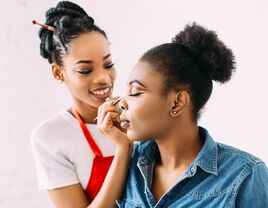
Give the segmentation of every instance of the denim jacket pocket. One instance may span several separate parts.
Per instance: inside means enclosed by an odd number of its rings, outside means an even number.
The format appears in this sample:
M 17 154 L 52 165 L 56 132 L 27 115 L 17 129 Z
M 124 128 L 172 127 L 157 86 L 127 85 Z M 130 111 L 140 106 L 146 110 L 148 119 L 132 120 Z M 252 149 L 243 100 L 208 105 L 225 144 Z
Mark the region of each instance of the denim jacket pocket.
M 142 208 L 142 204 L 139 202 L 133 200 L 127 199 L 123 199 L 121 200 L 117 200 L 116 203 L 117 204 L 119 208 Z
M 234 197 L 234 193 L 233 189 L 229 188 L 227 189 L 217 190 L 217 191 L 205 193 L 193 193 L 186 194 L 185 203 L 186 205 L 187 203 L 187 207 L 215 207 L 220 208 L 231 207 L 232 202 Z M 187 199 L 188 197 L 188 201 Z

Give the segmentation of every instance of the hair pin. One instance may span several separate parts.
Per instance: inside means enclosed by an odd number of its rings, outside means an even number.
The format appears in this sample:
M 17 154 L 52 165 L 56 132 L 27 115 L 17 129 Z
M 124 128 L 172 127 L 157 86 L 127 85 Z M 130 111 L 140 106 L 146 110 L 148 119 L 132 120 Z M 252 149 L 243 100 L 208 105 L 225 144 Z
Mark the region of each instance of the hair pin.
M 33 20 L 32 23 L 35 24 L 36 24 L 40 26 L 51 31 L 55 31 L 55 28 L 46 24 L 38 23 L 37 21 Z

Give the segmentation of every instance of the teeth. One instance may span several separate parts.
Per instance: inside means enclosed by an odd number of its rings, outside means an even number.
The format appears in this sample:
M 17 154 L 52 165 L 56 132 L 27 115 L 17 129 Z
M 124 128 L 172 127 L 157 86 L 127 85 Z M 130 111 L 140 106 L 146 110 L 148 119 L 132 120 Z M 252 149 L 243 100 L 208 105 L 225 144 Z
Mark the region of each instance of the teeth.
M 92 91 L 92 93 L 98 95 L 102 95 L 108 93 L 110 89 L 108 86 L 106 89 L 97 91 Z

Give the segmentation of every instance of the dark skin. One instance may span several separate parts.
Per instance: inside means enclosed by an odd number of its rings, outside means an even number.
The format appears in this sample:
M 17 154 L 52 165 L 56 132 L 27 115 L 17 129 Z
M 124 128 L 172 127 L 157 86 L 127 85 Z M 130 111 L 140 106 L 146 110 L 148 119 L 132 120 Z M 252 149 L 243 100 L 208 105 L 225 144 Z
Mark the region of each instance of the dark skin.
M 106 97 L 111 97 L 112 95 L 113 84 L 116 77 L 116 73 L 113 64 L 108 41 L 102 34 L 95 32 L 91 32 L 80 36 L 72 41 L 69 45 L 68 52 L 63 58 L 63 66 L 60 66 L 54 63 L 52 65 L 52 71 L 55 79 L 64 81 L 68 88 L 73 98 L 74 106 L 81 116 L 84 122 L 89 123 L 97 123 L 93 120 L 97 115 L 98 107 L 104 102 Z M 105 95 L 97 97 L 91 92 L 98 91 L 99 93 L 104 90 L 110 90 Z
M 130 140 L 143 140 L 147 138 L 151 138 L 157 143 L 160 153 L 160 160 L 155 164 L 153 183 L 151 190 L 157 202 L 163 194 L 173 186 L 191 163 L 196 157 L 203 145 L 199 136 L 198 127 L 196 123 L 192 119 L 191 102 L 190 97 L 188 92 L 183 90 L 180 91 L 170 90 L 166 96 L 163 95 L 163 89 L 164 77 L 153 70 L 152 66 L 148 63 L 144 62 L 138 62 L 130 74 L 128 83 L 128 94 L 121 100 L 120 105 L 125 109 L 119 118 L 128 121 L 127 130 L 127 134 Z
M 119 114 L 116 107 L 112 105 L 110 101 L 104 102 L 112 96 L 113 85 L 116 75 L 112 60 L 108 41 L 103 35 L 97 32 L 89 32 L 79 36 L 72 40 L 68 47 L 68 52 L 62 57 L 63 65 L 61 66 L 55 63 L 51 65 L 53 74 L 56 80 L 61 80 L 65 83 L 73 98 L 73 105 L 81 117 L 84 122 L 92 124 L 97 123 L 97 127 L 101 132 L 105 133 L 105 129 L 109 126 L 111 122 L 118 120 Z M 129 154 L 132 148 L 132 144 L 124 134 L 121 138 L 107 136 L 107 139 L 111 139 L 115 147 L 115 151 L 114 158 L 101 189 L 93 201 L 89 202 L 81 184 L 76 184 L 60 188 L 49 190 L 49 195 L 57 207 L 69 208 L 102 207 L 115 207 L 115 200 L 119 198 L 122 191 L 127 170 L 127 165 L 129 158 Z M 115 113 L 113 114 L 108 114 L 99 106 L 103 104 Z M 98 114 L 98 121 L 95 119 Z M 68 110 L 71 114 L 71 109 Z

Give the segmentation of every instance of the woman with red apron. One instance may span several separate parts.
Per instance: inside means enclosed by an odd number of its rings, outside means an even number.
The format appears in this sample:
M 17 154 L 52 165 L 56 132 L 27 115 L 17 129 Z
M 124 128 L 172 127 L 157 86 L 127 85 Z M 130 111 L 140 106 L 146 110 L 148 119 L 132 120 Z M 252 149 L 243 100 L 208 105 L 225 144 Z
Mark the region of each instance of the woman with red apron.
M 73 106 L 72 113 L 79 123 L 79 124 L 88 143 L 90 148 L 94 154 L 94 157 L 92 166 L 91 173 L 87 186 L 86 190 L 86 194 L 90 202 L 94 201 L 95 198 L 99 192 L 102 187 L 104 181 L 111 165 L 113 160 L 114 156 L 110 156 L 104 157 L 100 149 L 94 140 L 90 132 L 86 126 L 78 112 L 77 112 Z M 124 179 L 126 175 L 127 170 L 127 164 L 130 154 L 131 146 L 130 144 L 128 149 L 122 142 L 122 149 L 124 149 L 124 153 L 120 157 L 117 157 L 112 170 L 111 171 L 111 177 L 107 179 L 109 182 L 109 186 L 102 188 L 106 189 L 102 195 L 98 197 L 98 201 L 97 199 L 94 206 L 101 207 L 101 205 L 109 207 L 115 207 L 115 200 L 119 198 L 121 192 L 124 185 Z M 99 114 L 103 114 L 108 119 L 104 119 L 99 122 L 103 124 L 102 128 L 106 127 L 110 127 L 114 125 L 112 121 L 115 119 L 108 115 L 107 116 L 107 112 L 102 112 L 100 109 Z M 106 107 L 108 106 L 117 108 L 113 106 L 111 101 L 108 101 L 102 105 Z M 127 137 L 124 138 L 125 135 L 121 133 L 122 135 L 121 140 L 125 140 Z M 123 142 L 126 144 L 131 142 Z
M 98 112 L 98 108 L 103 104 L 111 105 L 104 100 L 111 97 L 116 74 L 110 51 L 109 42 L 104 31 L 94 24 L 94 20 L 78 5 L 68 1 L 59 1 L 55 8 L 50 8 L 46 13 L 46 19 L 45 24 L 34 21 L 32 22 L 41 26 L 39 32 L 40 42 L 40 54 L 50 63 L 54 78 L 60 83 L 65 83 L 72 97 L 75 108 L 72 113 L 68 110 L 42 122 L 32 132 L 31 138 L 32 146 L 37 168 L 39 189 L 47 190 L 55 206 L 64 208 L 73 207 L 77 208 L 94 207 L 115 207 L 115 200 L 119 198 L 125 179 L 131 146 L 130 142 L 122 135 L 116 138 L 116 140 L 110 139 L 114 145 L 106 138 L 105 133 L 94 132 L 98 137 L 94 139 L 84 123 L 94 124 L 94 118 Z M 105 120 L 98 119 L 98 125 L 109 126 L 114 118 L 99 111 Z M 104 157 L 104 153 L 109 155 L 115 146 L 114 156 Z M 77 131 L 77 120 L 79 123 L 83 133 Z M 102 145 L 102 152 L 96 143 L 95 139 Z M 93 153 L 93 158 L 87 158 L 91 156 L 88 147 Z M 116 118 L 120 114 L 115 110 Z M 86 170 L 87 164 L 92 170 Z M 92 172 L 89 177 L 86 173 Z M 95 125 L 91 128 L 97 130 Z

